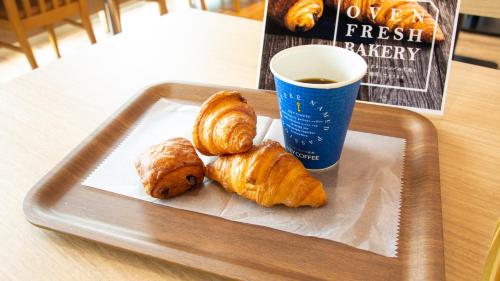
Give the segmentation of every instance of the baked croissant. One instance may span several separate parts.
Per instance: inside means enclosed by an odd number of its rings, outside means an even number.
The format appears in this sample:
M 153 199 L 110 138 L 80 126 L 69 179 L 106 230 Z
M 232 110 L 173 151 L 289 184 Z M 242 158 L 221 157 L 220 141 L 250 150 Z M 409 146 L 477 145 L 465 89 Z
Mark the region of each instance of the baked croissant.
M 268 207 L 278 204 L 283 204 L 289 207 L 309 206 L 316 207 L 324 205 L 327 200 L 327 196 L 320 181 L 309 175 L 307 171 L 299 160 L 289 153 L 277 142 L 271 140 L 267 140 L 257 146 L 255 146 L 249 151 L 242 154 L 230 155 L 222 156 L 207 166 L 207 177 L 219 182 L 227 191 L 236 193 L 241 196 L 254 201 L 260 205 Z
M 408 0 L 326 0 L 327 5 L 336 9 L 339 5 L 340 1 L 340 13 L 347 14 L 348 7 L 355 6 L 359 7 L 359 15 L 356 19 L 361 22 L 365 22 L 380 26 L 387 26 L 392 33 L 397 28 L 401 28 L 404 33 L 408 35 L 413 28 L 415 31 L 422 30 L 421 39 L 426 42 L 432 43 L 434 29 L 437 23 L 431 15 L 420 5 L 416 1 Z M 445 40 L 444 34 L 438 25 L 435 37 L 436 42 L 441 42 Z M 394 15 L 394 19 L 390 19 L 393 17 L 393 9 L 397 9 Z M 423 16 L 422 20 L 416 15 Z M 356 16 L 357 12 L 350 12 Z
M 153 197 L 163 199 L 173 197 L 182 193 L 202 183 L 204 178 L 205 168 L 203 162 L 198 156 L 193 146 L 187 139 L 181 138 L 174 138 L 153 146 L 144 151 L 136 160 L 135 166 L 144 186 L 146 193 Z
M 304 32 L 313 28 L 318 20 L 323 15 L 323 0 L 269 0 L 268 5 L 268 13 L 272 19 L 292 32 Z
M 239 93 L 235 91 L 220 91 L 212 96 L 203 103 L 194 125 L 192 136 L 193 142 L 196 148 L 204 155 L 216 155 L 242 153 L 249 150 L 253 144 L 253 140 L 256 135 L 256 126 L 257 118 L 253 109 Z

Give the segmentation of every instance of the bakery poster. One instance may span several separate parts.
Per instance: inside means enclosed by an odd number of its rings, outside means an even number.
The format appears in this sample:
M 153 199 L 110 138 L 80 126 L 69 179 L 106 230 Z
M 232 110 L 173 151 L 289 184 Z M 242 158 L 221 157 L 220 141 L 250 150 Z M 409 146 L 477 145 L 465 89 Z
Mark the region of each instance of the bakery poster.
M 266 4 L 265 26 L 260 63 L 259 88 L 274 90 L 274 80 L 268 65 L 272 56 L 281 50 L 298 45 L 317 44 L 333 45 L 351 50 L 364 57 L 368 64 L 368 71 L 362 82 L 358 100 L 374 103 L 405 107 L 419 111 L 439 113 L 443 112 L 447 80 L 450 66 L 460 0 L 284 0 L 268 0 Z

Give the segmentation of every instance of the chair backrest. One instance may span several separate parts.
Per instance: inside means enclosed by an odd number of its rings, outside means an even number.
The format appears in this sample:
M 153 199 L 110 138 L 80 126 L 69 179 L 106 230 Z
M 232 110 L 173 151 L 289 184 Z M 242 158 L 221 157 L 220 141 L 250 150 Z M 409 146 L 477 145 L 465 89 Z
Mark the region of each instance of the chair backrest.
M 26 18 L 46 13 L 63 7 L 70 4 L 73 0 L 14 0 L 16 3 L 22 17 Z M 5 0 L 8 1 L 10 0 Z
M 64 19 L 79 13 L 79 0 L 2 0 L 7 9 L 7 17 L 20 17 L 18 18 L 23 21 L 24 28 L 28 29 L 36 27 L 42 27 Z M 10 7 L 10 16 L 8 7 Z
M 500 0 L 462 0 L 461 2 L 460 13 L 477 16 L 489 17 L 496 18 L 500 18 Z

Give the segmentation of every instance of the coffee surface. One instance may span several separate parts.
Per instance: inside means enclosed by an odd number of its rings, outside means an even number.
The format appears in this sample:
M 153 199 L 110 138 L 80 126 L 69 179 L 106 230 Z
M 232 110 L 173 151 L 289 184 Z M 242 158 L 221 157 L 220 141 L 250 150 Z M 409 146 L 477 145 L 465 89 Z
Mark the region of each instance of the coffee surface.
M 313 84 L 326 84 L 337 83 L 337 81 L 332 80 L 324 78 L 305 78 L 307 79 L 303 79 L 297 80 L 297 82 Z

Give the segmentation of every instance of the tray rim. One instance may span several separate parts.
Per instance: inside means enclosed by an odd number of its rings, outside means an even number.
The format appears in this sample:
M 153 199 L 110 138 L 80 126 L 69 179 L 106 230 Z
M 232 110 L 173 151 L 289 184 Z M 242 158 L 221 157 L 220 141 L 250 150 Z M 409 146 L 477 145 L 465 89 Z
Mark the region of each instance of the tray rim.
M 61 219 L 55 221 L 51 216 L 44 212 L 39 211 L 40 209 L 51 210 L 45 207 L 34 208 L 33 202 L 39 204 L 41 203 L 34 199 L 36 192 L 63 167 L 66 163 L 72 159 L 88 146 L 89 146 L 97 133 L 110 126 L 116 118 L 131 106 L 135 101 L 153 88 L 168 85 L 172 86 L 181 85 L 197 87 L 204 87 L 220 89 L 225 89 L 266 93 L 275 95 L 274 91 L 217 85 L 174 80 L 162 82 L 145 86 L 129 98 L 103 122 L 77 145 L 74 149 L 61 160 L 43 177 L 31 188 L 24 198 L 23 203 L 23 211 L 26 219 L 32 224 L 41 228 L 72 235 L 86 240 L 98 242 L 112 247 L 147 256 L 174 264 L 183 266 L 193 270 L 206 272 L 227 278 L 242 278 L 240 274 L 227 275 L 227 272 L 234 272 L 235 266 L 242 266 L 222 261 L 217 259 L 220 268 L 216 270 L 212 268 L 204 268 L 199 266 L 195 266 L 191 263 L 163 257 L 137 249 L 132 249 L 129 242 L 125 241 L 118 241 L 116 236 L 86 230 L 77 225 L 73 227 L 69 224 L 63 223 Z M 356 101 L 356 104 L 366 109 L 388 111 L 398 115 L 406 115 L 417 120 L 426 130 L 430 131 L 435 139 L 437 153 L 437 130 L 429 119 L 418 113 L 406 109 L 365 103 Z M 442 224 L 442 204 L 439 204 L 441 228 L 441 235 L 439 238 L 442 250 L 443 249 Z M 440 194 L 439 167 L 439 154 L 434 156 L 437 163 L 438 176 L 436 184 Z M 441 253 L 442 265 L 442 280 L 444 280 L 444 252 Z M 187 253 L 176 248 L 169 249 L 185 254 Z M 388 259 L 398 259 L 400 250 L 398 244 L 398 257 L 393 258 L 382 256 Z M 200 255 L 192 254 L 201 259 L 208 259 L 207 257 Z M 244 269 L 253 271 L 258 270 L 250 267 L 243 267 Z M 208 216 L 210 215 L 192 212 L 197 215 Z M 271 276 L 276 276 L 271 273 L 265 272 Z M 262 227 L 255 225 L 250 225 L 253 227 Z M 191 212 L 185 210 L 179 210 L 185 212 Z M 438 202 L 442 203 L 440 197 Z M 378 254 L 370 252 L 371 254 L 378 255 Z M 118 144 L 114 142 L 113 146 Z M 315 237 L 307 237 L 313 239 Z

